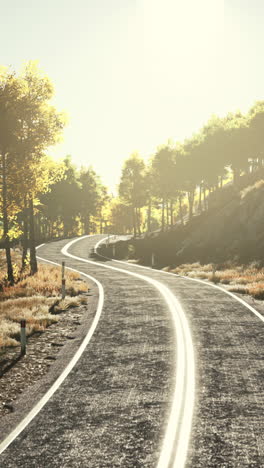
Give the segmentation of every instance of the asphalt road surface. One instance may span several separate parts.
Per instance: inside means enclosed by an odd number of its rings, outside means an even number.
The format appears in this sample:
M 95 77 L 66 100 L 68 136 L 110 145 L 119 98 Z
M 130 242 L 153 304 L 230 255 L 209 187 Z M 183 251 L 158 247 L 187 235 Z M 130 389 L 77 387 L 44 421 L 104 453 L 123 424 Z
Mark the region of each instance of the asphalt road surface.
M 61 250 L 70 241 L 59 241 L 39 247 L 38 256 L 57 263 L 66 260 L 66 265 L 96 278 L 104 289 L 104 302 L 101 316 L 90 340 L 81 357 L 62 384 L 38 414 L 0 456 L 0 467 L 86 467 L 91 468 L 140 467 L 179 468 L 185 464 L 189 467 L 264 467 L 263 368 L 263 322 L 243 305 L 223 292 L 204 284 L 160 272 L 110 260 L 89 258 L 89 252 L 103 236 L 94 236 L 76 240 L 62 255 Z M 193 346 L 196 361 L 193 365 Z

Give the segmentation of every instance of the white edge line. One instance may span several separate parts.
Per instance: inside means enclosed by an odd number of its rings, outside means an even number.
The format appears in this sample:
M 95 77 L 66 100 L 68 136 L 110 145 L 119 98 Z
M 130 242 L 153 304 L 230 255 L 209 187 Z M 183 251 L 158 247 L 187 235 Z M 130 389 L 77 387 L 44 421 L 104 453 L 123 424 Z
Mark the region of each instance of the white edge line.
M 73 240 L 64 246 L 61 252 L 65 255 L 80 261 L 101 267 L 121 272 L 144 280 L 157 288 L 162 295 L 170 310 L 173 321 L 176 338 L 175 362 L 177 362 L 175 378 L 174 395 L 169 418 L 158 463 L 157 468 L 169 468 L 174 447 L 177 430 L 181 429 L 179 439 L 177 443 L 178 448 L 173 465 L 176 468 L 183 468 L 185 464 L 192 424 L 192 419 L 194 403 L 194 390 L 195 386 L 194 371 L 194 358 L 192 341 L 187 320 L 181 305 L 172 292 L 164 285 L 158 281 L 140 274 L 118 268 L 108 265 L 102 265 L 90 260 L 70 254 L 68 250 L 73 244 L 90 236 L 83 236 Z M 187 366 L 187 391 L 185 395 L 183 394 L 184 382 L 184 367 Z M 187 343 L 186 352 L 188 356 L 188 367 L 185 363 L 184 340 L 183 335 L 184 331 Z M 106 239 L 105 237 L 95 245 L 95 252 L 98 245 Z M 184 405 L 183 416 L 180 420 L 182 407 L 182 403 Z M 97 254 L 105 259 L 101 254 Z
M 40 411 L 60 386 L 66 378 L 76 364 L 79 359 L 90 341 L 99 321 L 102 312 L 104 301 L 104 292 L 103 287 L 99 281 L 89 275 L 72 268 L 67 267 L 68 270 L 74 271 L 80 273 L 84 276 L 93 281 L 97 285 L 99 292 L 99 298 L 97 306 L 97 310 L 91 326 L 87 334 L 74 356 L 66 367 L 54 383 L 50 388 L 39 401 L 32 409 L 27 415 L 5 439 L 1 442 L 0 447 L 0 455 L 14 440 L 26 427 Z M 39 259 L 52 264 L 61 266 L 60 264 L 47 260 L 41 257 L 36 257 Z
M 194 357 L 194 352 L 192 339 L 187 319 L 180 303 L 173 293 L 166 287 L 172 297 L 180 316 L 182 328 L 185 329 L 186 348 L 189 352 L 189 356 L 187 370 L 187 375 L 186 396 L 184 404 L 184 418 L 183 429 L 179 432 L 179 436 L 175 458 L 173 462 L 173 468 L 178 468 L 185 464 L 191 431 L 194 405 L 195 374 Z M 167 425 L 167 429 L 165 435 L 157 467 L 155 468 L 163 468 L 169 466 L 171 459 L 171 452 L 173 448 L 171 445 L 173 443 L 172 439 L 173 429 L 175 426 L 175 418 L 176 412 L 174 408 L 175 400 L 174 399 L 169 420 Z M 113 259 L 102 255 L 97 252 L 99 245 L 109 238 L 103 238 L 95 245 L 95 251 L 98 256 L 104 258 L 126 265 L 131 265 L 136 267 L 169 274 L 175 278 L 175 274 L 158 270 L 154 270 L 150 267 L 135 264 L 131 264 L 127 262 Z M 176 355 L 179 357 L 177 349 Z M 184 421 L 189 421 L 189 424 L 188 424 Z M 176 327 L 176 322 L 174 324 Z
M 221 291 L 240 303 L 248 309 L 264 323 L 264 317 L 253 307 L 241 298 L 237 296 L 232 292 L 227 290 L 222 287 L 200 279 L 196 278 L 192 278 L 185 276 L 163 271 L 164 270 L 157 270 L 150 267 L 139 265 L 109 258 L 109 260 L 126 265 L 150 270 L 172 276 L 176 279 L 177 278 L 183 278 L 187 280 L 197 282 L 205 286 L 209 286 L 216 289 Z M 95 252 L 100 244 L 104 242 L 108 238 L 104 238 L 97 243 L 95 247 Z M 192 346 L 192 341 L 190 340 L 188 334 L 186 338 L 188 341 L 190 346 Z M 163 466 L 161 465 L 156 468 L 163 468 Z M 175 468 L 177 468 L 177 464 L 174 464 Z M 98 252 L 97 255 L 102 256 Z M 185 315 L 182 319 L 185 320 Z M 191 418 L 192 413 L 191 411 L 190 416 Z
M 225 293 L 242 304 L 258 317 L 263 323 L 264 321 L 264 317 L 253 307 L 241 298 L 236 295 L 230 291 L 227 290 L 222 287 L 203 280 L 197 278 L 193 278 L 186 276 L 164 271 L 162 270 L 154 269 L 150 267 L 126 262 L 124 261 L 116 260 L 112 258 L 109 258 L 109 260 L 124 264 L 133 266 L 139 268 L 147 269 L 168 275 L 175 277 L 173 278 L 178 278 L 176 277 L 187 279 L 187 280 L 196 282 L 212 287 L 221 291 Z M 95 249 L 105 240 L 108 238 L 104 238 L 97 243 Z M 97 253 L 97 255 L 101 256 L 101 255 Z
M 245 301 L 230 291 L 227 290 L 219 286 L 206 281 L 201 280 L 196 278 L 192 278 L 184 276 L 179 276 L 182 278 L 189 279 L 187 280 L 198 282 L 204 285 L 207 285 L 219 290 L 225 293 L 242 304 L 243 305 L 256 315 L 263 323 L 264 321 L 264 317 L 253 307 Z

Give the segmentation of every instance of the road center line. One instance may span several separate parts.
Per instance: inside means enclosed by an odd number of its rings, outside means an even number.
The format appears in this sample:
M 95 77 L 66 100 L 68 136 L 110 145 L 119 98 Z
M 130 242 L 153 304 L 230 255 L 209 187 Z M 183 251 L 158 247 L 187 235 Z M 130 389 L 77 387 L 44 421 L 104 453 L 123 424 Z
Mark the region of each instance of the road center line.
M 176 468 L 183 468 L 185 465 L 192 423 L 192 419 L 194 403 L 194 390 L 195 386 L 194 373 L 194 356 L 192 340 L 186 317 L 181 305 L 169 288 L 158 281 L 143 275 L 108 265 L 102 264 L 80 257 L 71 254 L 67 251 L 72 245 L 89 236 L 83 236 L 71 241 L 61 250 L 62 254 L 74 259 L 99 267 L 116 271 L 144 280 L 156 288 L 162 295 L 169 308 L 173 322 L 176 341 L 175 358 L 176 368 L 173 400 L 170 415 L 161 450 L 157 468 L 168 468 L 172 466 Z

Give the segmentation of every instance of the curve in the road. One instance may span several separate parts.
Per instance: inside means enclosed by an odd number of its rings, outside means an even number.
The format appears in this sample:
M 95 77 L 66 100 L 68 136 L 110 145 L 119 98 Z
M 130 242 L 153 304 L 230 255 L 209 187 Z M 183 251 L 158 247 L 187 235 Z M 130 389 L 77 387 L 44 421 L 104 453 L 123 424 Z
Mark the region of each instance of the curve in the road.
M 243 305 L 247 308 L 254 314 L 263 322 L 264 322 L 264 317 L 253 307 L 241 298 L 237 296 L 233 293 L 224 288 L 210 282 L 196 278 L 192 278 L 187 276 L 177 274 L 161 270 L 157 270 L 161 273 L 166 275 L 170 275 L 176 277 L 178 276 L 187 280 L 200 283 L 200 284 L 207 285 L 223 292 L 242 304 Z M 145 269 L 152 270 L 152 267 L 145 266 L 132 263 L 128 265 L 135 267 Z M 97 242 L 97 243 L 95 247 L 95 251 L 98 249 L 99 245 L 108 239 L 108 237 L 106 237 Z M 119 260 L 117 260 L 113 258 L 108 259 L 119 263 L 127 264 L 127 262 Z M 97 251 L 97 255 L 101 256 L 103 255 L 99 255 Z
M 80 358 L 91 339 L 99 321 L 103 309 L 104 299 L 104 290 L 100 282 L 92 276 L 69 267 L 66 268 L 69 270 L 74 271 L 82 274 L 97 285 L 99 293 L 99 299 L 96 312 L 91 326 L 87 334 L 72 359 L 54 383 L 27 415 L 15 428 L 0 444 L 0 455 L 9 446 L 28 425 L 50 399 L 66 378 Z M 38 256 L 37 258 L 47 263 L 60 266 L 60 264 L 43 258 Z
M 83 237 L 72 240 L 61 250 L 62 254 L 74 259 L 80 261 L 127 274 L 135 277 L 147 282 L 156 288 L 163 297 L 168 306 L 172 317 L 176 339 L 175 360 L 176 364 L 174 395 L 170 415 L 161 450 L 157 468 L 167 468 L 172 467 L 183 468 L 185 464 L 187 453 L 191 429 L 194 404 L 194 390 L 195 386 L 194 371 L 194 356 L 192 340 L 187 320 L 181 305 L 169 288 L 158 281 L 140 274 L 118 268 L 108 265 L 102 264 L 73 255 L 67 252 L 72 245 L 88 236 Z
M 135 273 L 126 271 L 107 265 L 99 265 L 95 262 L 71 255 L 68 251 L 71 245 L 80 240 L 90 236 L 84 236 L 68 243 L 62 250 L 63 254 L 87 263 L 93 264 L 128 274 L 146 281 L 158 289 L 168 306 L 172 316 L 175 330 L 176 339 L 175 362 L 177 358 L 177 364 L 175 376 L 175 388 L 173 401 L 168 424 L 161 451 L 157 468 L 178 467 L 183 467 L 185 463 L 191 427 L 194 401 L 194 368 L 193 349 L 191 337 L 185 315 L 180 304 L 170 290 L 165 286 L 157 281 Z M 97 284 L 99 291 L 99 300 L 95 317 L 91 327 L 84 340 L 76 353 L 62 373 L 50 388 L 28 414 L 4 440 L 0 445 L 0 454 L 4 451 L 28 425 L 48 401 L 60 386 L 81 356 L 84 350 L 88 344 L 96 328 L 102 311 L 104 299 L 104 293 L 102 285 L 94 277 L 75 269 L 67 267 L 70 270 L 75 271 L 80 273 Z M 56 265 L 61 265 L 57 263 L 38 256 L 38 259 Z

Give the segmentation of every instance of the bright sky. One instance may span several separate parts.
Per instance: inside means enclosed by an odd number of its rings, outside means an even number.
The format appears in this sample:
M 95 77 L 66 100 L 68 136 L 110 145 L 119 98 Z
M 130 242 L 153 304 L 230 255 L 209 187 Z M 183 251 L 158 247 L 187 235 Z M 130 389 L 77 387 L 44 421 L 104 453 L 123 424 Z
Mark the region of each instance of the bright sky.
M 19 69 L 23 61 L 39 59 L 40 67 L 52 78 L 56 91 L 55 105 L 59 110 L 67 110 L 71 121 L 64 133 L 64 142 L 49 153 L 58 156 L 71 155 L 77 165 L 92 165 L 112 191 L 119 179 L 123 161 L 136 149 L 144 157 L 154 153 L 157 146 L 166 142 L 170 138 L 179 142 L 199 129 L 213 113 L 221 115 L 240 109 L 245 112 L 257 100 L 263 100 L 264 73 L 263 58 L 264 28 L 264 0 L 44 0 L 13 0 L 9 2 L 0 0 L 2 22 L 0 30 L 1 63 Z

